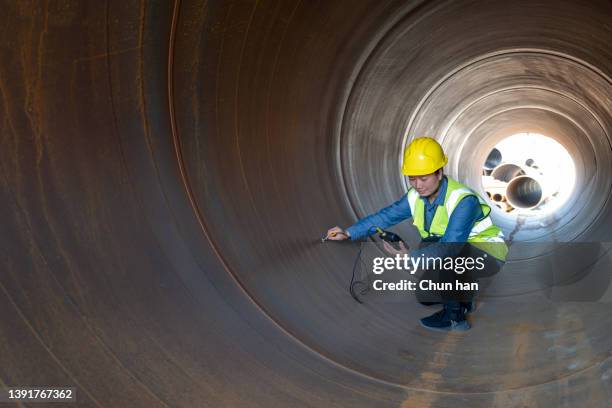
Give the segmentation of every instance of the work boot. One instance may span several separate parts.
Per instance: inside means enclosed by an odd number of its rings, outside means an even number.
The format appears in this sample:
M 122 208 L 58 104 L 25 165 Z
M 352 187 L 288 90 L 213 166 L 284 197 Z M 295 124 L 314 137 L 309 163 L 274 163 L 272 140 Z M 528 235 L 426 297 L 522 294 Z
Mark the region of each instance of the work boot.
M 473 299 L 472 301 L 466 302 L 461 302 L 461 306 L 465 308 L 465 313 L 467 314 L 472 312 L 475 311 L 476 307 L 476 303 Z
M 461 302 L 461 306 L 465 308 L 465 313 L 468 314 L 472 312 L 476 309 L 476 303 L 475 301 L 472 301 L 468 302 Z M 419 301 L 420 304 L 429 307 L 429 306 L 438 305 L 442 304 L 442 302 L 438 302 L 434 301 L 433 302 L 423 301 Z
M 440 331 L 465 331 L 469 330 L 471 326 L 465 317 L 466 311 L 466 307 L 456 303 L 444 304 L 443 309 L 430 316 L 420 319 L 422 325 L 429 329 Z

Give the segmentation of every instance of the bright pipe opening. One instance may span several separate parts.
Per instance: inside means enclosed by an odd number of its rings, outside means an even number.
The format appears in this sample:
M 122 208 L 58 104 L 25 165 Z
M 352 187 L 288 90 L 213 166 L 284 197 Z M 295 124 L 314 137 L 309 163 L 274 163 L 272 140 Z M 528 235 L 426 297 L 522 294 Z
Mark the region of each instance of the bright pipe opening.
M 483 174 L 482 181 L 484 189 L 493 200 L 493 204 L 508 213 L 515 215 L 533 216 L 549 214 L 557 209 L 567 201 L 574 187 L 576 175 L 574 162 L 566 149 L 554 139 L 540 134 L 532 133 L 520 133 L 508 137 L 499 142 L 491 152 L 483 166 Z M 497 165 L 491 169 L 492 157 Z

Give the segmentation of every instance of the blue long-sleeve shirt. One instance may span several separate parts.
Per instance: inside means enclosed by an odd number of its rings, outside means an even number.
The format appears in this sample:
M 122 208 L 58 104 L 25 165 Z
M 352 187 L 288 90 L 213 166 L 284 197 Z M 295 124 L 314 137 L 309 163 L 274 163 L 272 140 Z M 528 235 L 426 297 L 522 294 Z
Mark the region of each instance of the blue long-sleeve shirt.
M 412 217 L 406 193 L 399 200 L 375 213 L 361 219 L 346 230 L 350 233 L 350 239 L 355 240 L 376 233 L 374 227 L 387 228 Z M 465 243 L 475 223 L 484 216 L 476 196 L 467 196 L 458 203 L 451 215 L 444 235 L 439 239 L 438 243 Z M 437 206 L 443 205 L 447 187 L 447 179 L 445 175 L 441 181 L 438 195 L 432 204 L 426 197 L 419 197 L 424 201 L 425 213 L 425 230 L 429 231 Z M 457 245 L 431 245 L 416 251 L 411 249 L 411 256 L 444 257 L 457 255 L 461 248 Z

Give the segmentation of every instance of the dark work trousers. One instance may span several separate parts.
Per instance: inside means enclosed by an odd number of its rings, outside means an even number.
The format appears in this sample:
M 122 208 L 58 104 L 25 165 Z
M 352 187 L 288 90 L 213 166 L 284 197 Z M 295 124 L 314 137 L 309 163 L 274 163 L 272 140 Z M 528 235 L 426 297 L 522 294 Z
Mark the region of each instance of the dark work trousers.
M 417 300 L 423 304 L 434 303 L 442 303 L 454 309 L 470 302 L 479 294 L 480 290 L 464 290 L 465 284 L 476 283 L 480 285 L 482 278 L 493 277 L 505 263 L 468 243 L 448 243 L 423 242 L 422 247 L 430 245 L 459 246 L 460 248 L 454 247 L 455 251 L 459 250 L 458 255 L 442 257 L 444 262 L 430 262 L 429 268 L 422 268 L 419 274 L 420 279 L 416 293 Z M 465 267 L 466 259 L 474 259 L 472 268 Z M 454 269 L 447 268 L 450 264 L 451 257 Z

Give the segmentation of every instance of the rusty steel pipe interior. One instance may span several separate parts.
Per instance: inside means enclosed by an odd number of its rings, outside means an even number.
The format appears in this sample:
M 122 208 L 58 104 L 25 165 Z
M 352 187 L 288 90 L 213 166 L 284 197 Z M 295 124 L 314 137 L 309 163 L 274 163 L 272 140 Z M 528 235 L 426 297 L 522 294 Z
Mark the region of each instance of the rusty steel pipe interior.
M 612 296 L 604 279 L 596 301 L 553 301 L 539 278 L 540 267 L 564 257 L 556 251 L 534 253 L 519 243 L 612 242 L 612 4 L 609 0 L 427 1 L 110 1 L 12 1 L 3 4 L 0 66 L 2 253 L 0 280 L 0 386 L 74 386 L 80 407 L 604 407 L 612 402 Z M 357 304 L 346 290 L 359 243 L 320 242 L 328 227 L 347 225 L 401 197 L 409 185 L 399 172 L 403 148 L 414 136 L 434 135 L 449 155 L 445 172 L 486 196 L 480 181 L 486 157 L 501 139 L 520 132 L 542 133 L 563 144 L 574 160 L 577 182 L 569 200 L 553 213 L 532 217 L 507 214 L 493 205 L 493 217 L 511 243 L 509 260 L 479 305 L 472 330 L 463 334 L 427 332 L 417 321 L 432 312 L 415 301 Z M 610 272 L 610 247 L 602 244 L 590 259 L 567 258 L 569 262 Z M 417 231 L 405 222 L 395 228 L 412 246 L 419 242 Z

